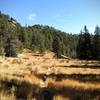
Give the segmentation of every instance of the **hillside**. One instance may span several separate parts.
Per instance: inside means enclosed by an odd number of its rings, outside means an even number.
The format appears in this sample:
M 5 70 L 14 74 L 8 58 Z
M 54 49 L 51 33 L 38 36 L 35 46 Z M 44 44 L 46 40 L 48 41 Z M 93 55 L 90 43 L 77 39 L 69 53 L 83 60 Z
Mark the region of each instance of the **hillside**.
M 22 27 L 16 20 L 9 16 L 2 13 L 0 13 L 0 36 L 1 40 L 0 45 L 1 47 L 0 52 L 2 56 L 5 53 L 6 56 L 17 56 L 17 54 L 21 52 L 22 48 L 27 48 L 33 50 L 34 52 L 38 52 L 42 53 L 46 51 L 52 51 L 58 54 L 63 54 L 72 57 L 76 57 L 76 51 L 75 51 L 78 38 L 78 36 L 76 35 L 69 34 L 61 31 L 52 27 L 45 25 L 38 25 L 28 26 Z
M 100 27 L 98 26 L 96 26 L 95 31 L 94 33 L 90 34 L 88 29 L 87 26 L 84 26 L 84 29 L 78 34 L 71 34 L 67 33 L 46 25 L 39 25 L 39 24 L 31 26 L 26 26 L 22 27 L 16 20 L 9 16 L 2 13 L 0 13 L 0 50 L 0 55 L 4 55 L 8 57 L 17 57 L 18 53 L 20 53 L 23 48 L 27 48 L 35 52 L 43 53 L 47 51 L 50 51 L 55 53 L 57 57 L 60 57 L 62 55 L 68 56 L 68 57 L 81 59 L 86 60 L 100 60 Z

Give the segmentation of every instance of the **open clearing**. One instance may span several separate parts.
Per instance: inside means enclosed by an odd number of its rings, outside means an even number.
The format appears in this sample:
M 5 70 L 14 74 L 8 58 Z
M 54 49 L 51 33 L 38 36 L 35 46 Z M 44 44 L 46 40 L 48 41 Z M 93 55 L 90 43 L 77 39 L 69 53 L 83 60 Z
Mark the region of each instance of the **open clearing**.
M 50 52 L 43 55 L 39 54 L 35 54 L 27 50 L 24 50 L 22 54 L 20 54 L 18 58 L 0 58 L 0 80 L 9 80 L 9 81 L 13 79 L 21 81 L 29 81 L 31 83 L 36 83 L 36 81 L 34 79 L 35 76 L 36 80 L 41 81 L 36 77 L 40 75 L 42 76 L 44 75 L 48 76 L 52 75 L 56 76 L 63 75 L 65 76 L 70 75 L 68 76 L 75 75 L 93 75 L 97 77 L 99 77 L 100 75 L 100 62 L 98 61 L 82 61 L 70 59 L 58 59 L 54 58 L 54 54 Z M 98 85 L 100 85 L 99 82 Z M 95 85 L 94 88 L 96 88 Z
M 2 82 L 6 82 L 18 85 L 25 83 L 29 84 L 32 86 L 37 86 L 40 88 L 47 88 L 52 89 L 58 91 L 69 89 L 72 89 L 69 91 L 73 91 L 73 89 L 76 91 L 80 90 L 83 91 L 99 91 L 100 94 L 100 62 L 98 61 L 87 61 L 81 60 L 83 61 L 72 59 L 57 59 L 55 58 L 53 53 L 52 52 L 46 53 L 42 55 L 37 53 L 37 54 L 27 50 L 24 50 L 22 54 L 18 54 L 20 55 L 16 58 L 9 58 L 1 57 L 0 60 L 0 81 Z M 57 100 L 63 100 L 61 99 L 54 99 Z M 98 100 L 100 99 L 96 99 Z M 98 97 L 99 98 L 100 96 Z

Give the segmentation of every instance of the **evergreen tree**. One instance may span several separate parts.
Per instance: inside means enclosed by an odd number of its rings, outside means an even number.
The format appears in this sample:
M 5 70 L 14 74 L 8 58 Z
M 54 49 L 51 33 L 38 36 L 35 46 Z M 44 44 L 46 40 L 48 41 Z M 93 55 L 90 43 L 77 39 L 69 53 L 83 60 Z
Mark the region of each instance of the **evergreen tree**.
M 19 39 L 24 46 L 26 42 L 26 35 L 24 31 L 24 27 L 23 29 L 22 27 L 19 35 Z
M 84 48 L 83 43 L 84 42 L 83 33 L 81 29 L 79 36 L 77 47 L 77 56 L 79 59 L 83 59 L 84 55 L 84 50 L 83 52 Z
M 79 36 L 79 42 L 77 48 L 77 52 L 78 50 L 77 54 L 80 59 L 91 59 L 92 58 L 91 55 L 91 48 L 92 50 L 91 43 L 91 37 L 88 30 L 86 26 L 84 26 L 84 30 L 83 35 L 81 31 L 81 34 Z
M 93 38 L 93 59 L 100 60 L 100 27 L 98 26 L 96 26 L 95 30 L 95 34 Z
M 4 28 L 1 24 L 0 26 L 0 55 L 4 56 L 4 30 L 3 32 Z
M 4 38 L 3 33 L 0 33 L 0 55 L 3 56 L 5 55 L 4 50 Z
M 54 54 L 55 53 L 57 57 L 60 57 L 61 53 L 60 45 L 60 41 L 58 37 L 56 37 L 53 41 L 52 47 L 53 49 Z
M 91 37 L 89 32 L 86 26 L 84 26 L 84 40 L 83 45 L 84 47 L 83 51 L 84 49 L 83 53 L 84 51 L 84 59 L 91 59 L 91 48 L 92 50 L 91 43 Z
M 17 54 L 13 44 L 13 42 L 11 38 L 8 38 L 6 42 L 5 51 L 5 56 L 10 57 L 17 57 Z
M 44 38 L 42 33 L 35 32 L 37 33 L 33 33 L 31 44 L 31 48 L 35 51 L 37 51 L 41 52 L 41 53 L 45 51 L 44 44 Z

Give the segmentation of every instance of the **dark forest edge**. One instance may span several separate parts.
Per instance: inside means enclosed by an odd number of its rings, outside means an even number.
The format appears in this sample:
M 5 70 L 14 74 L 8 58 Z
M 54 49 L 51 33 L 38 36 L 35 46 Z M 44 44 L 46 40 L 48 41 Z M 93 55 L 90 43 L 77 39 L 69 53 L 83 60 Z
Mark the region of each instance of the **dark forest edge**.
M 59 57 L 62 55 L 64 55 L 72 58 L 76 58 L 88 60 L 92 59 L 96 60 L 100 60 L 100 27 L 97 25 L 94 33 L 90 34 L 89 31 L 86 26 L 84 26 L 84 30 L 82 31 L 78 34 L 71 34 L 64 32 L 63 32 L 52 27 L 41 25 L 26 26 L 22 27 L 16 20 L 11 17 L 0 12 L 0 55 L 2 56 L 13 57 L 17 57 L 18 53 L 20 53 L 21 52 L 23 48 L 27 48 L 33 50 L 31 51 L 43 53 L 46 51 L 52 51 L 56 53 L 57 57 Z

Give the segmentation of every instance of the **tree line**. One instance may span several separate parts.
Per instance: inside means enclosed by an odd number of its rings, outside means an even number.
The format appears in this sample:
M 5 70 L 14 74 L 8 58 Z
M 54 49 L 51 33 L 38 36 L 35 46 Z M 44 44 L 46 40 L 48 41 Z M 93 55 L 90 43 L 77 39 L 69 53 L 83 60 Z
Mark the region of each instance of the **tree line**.
M 86 59 L 100 59 L 100 29 L 98 25 L 95 30 L 95 35 L 89 33 L 89 32 L 86 26 L 84 27 L 84 31 L 81 31 L 80 34 L 71 34 L 64 32 L 63 32 L 52 27 L 50 27 L 46 25 L 40 25 L 26 26 L 22 27 L 16 20 L 11 17 L 0 12 L 0 55 L 4 55 L 8 57 L 13 56 L 11 57 L 15 57 L 23 50 L 21 49 L 26 48 L 30 49 L 35 52 L 43 53 L 46 51 L 50 51 L 55 52 L 56 56 L 59 57 L 62 55 L 65 55 L 73 58 Z
M 90 59 L 94 59 L 99 60 L 100 58 L 100 27 L 97 25 L 95 28 L 94 34 L 90 34 L 89 31 L 86 26 L 84 26 L 84 30 L 82 32 L 82 29 L 79 35 L 79 38 L 77 46 L 77 57 L 80 59 L 85 59 L 89 60 Z

